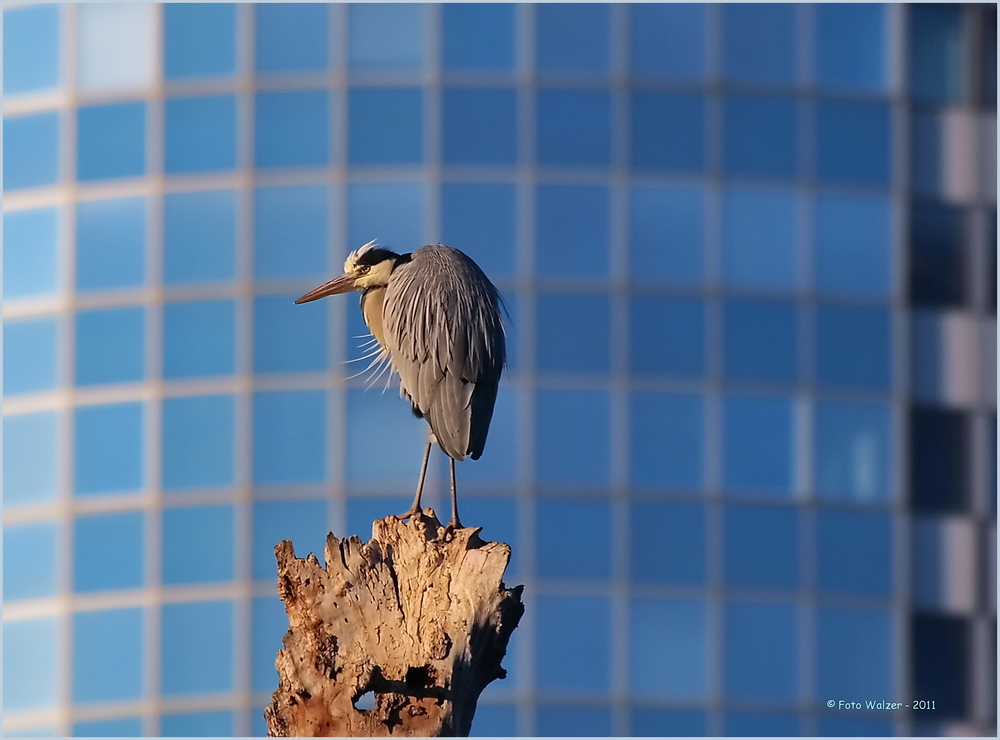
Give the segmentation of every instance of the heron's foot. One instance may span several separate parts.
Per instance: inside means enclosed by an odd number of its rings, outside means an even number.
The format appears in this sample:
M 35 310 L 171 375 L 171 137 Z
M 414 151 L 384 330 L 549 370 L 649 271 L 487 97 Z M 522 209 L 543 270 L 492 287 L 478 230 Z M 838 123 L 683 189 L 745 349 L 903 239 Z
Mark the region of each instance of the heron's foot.
M 462 529 L 463 526 L 457 516 L 453 516 L 449 522 L 446 526 L 446 529 L 455 530 Z
M 414 505 L 406 512 L 400 515 L 397 515 L 397 518 L 401 520 L 412 519 L 417 518 L 423 515 L 423 511 L 418 505 Z

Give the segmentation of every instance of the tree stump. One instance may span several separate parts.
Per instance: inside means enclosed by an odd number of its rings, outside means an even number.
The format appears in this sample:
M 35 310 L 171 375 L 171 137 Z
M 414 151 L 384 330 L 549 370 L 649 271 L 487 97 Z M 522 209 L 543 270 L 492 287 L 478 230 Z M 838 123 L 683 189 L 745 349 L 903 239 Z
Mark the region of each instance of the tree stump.
M 468 736 L 480 693 L 493 679 L 506 677 L 501 664 L 510 636 L 524 611 L 520 586 L 508 590 L 501 581 L 511 553 L 508 544 L 482 541 L 478 528 L 450 530 L 442 526 L 430 508 L 407 523 L 394 517 L 374 521 L 372 539 L 364 545 L 356 535 L 341 541 L 329 533 L 325 549 L 326 569 L 312 553 L 305 559 L 296 558 L 291 540 L 275 546 L 278 569 L 278 591 L 289 617 L 289 628 L 275 662 L 280 682 L 265 713 L 269 736 Z M 374 709 L 356 708 L 357 701 L 368 692 L 374 693 Z

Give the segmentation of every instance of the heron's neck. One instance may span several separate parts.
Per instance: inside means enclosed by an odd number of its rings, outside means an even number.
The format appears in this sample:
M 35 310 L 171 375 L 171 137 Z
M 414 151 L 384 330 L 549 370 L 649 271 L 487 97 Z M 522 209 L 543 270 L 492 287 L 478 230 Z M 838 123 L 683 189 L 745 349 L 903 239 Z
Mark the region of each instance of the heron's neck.
M 383 327 L 383 312 L 386 286 L 367 288 L 361 295 L 361 307 L 366 324 L 381 347 L 386 348 Z

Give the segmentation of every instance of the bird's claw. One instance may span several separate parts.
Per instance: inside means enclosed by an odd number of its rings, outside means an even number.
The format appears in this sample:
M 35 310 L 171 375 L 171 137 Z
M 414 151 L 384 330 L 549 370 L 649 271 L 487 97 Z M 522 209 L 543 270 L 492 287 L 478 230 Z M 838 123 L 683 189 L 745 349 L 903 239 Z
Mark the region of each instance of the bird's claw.
M 401 520 L 412 519 L 423 515 L 421 508 L 417 507 L 411 507 L 408 511 L 400 515 L 397 515 L 397 518 Z

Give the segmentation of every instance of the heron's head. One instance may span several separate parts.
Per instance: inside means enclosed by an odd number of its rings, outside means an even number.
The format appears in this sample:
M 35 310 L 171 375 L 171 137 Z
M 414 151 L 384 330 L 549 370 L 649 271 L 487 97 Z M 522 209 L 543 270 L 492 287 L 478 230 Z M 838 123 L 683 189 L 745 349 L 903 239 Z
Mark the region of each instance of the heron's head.
M 374 240 L 349 254 L 344 265 L 344 274 L 314 289 L 297 300 L 296 304 L 307 303 L 331 295 L 387 286 L 391 273 L 401 256 L 393 251 L 378 247 Z

